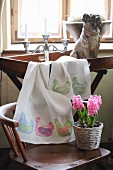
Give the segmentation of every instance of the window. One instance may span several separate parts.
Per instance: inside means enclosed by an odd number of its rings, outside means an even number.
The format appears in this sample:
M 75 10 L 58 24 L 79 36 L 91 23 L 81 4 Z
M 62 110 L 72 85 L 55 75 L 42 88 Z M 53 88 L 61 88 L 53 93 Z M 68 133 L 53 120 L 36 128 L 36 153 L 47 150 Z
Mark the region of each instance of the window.
M 11 17 L 12 25 L 11 23 L 12 29 L 12 42 L 15 42 L 20 40 L 22 41 L 24 37 L 25 33 L 25 26 L 27 23 L 28 32 L 30 41 L 42 41 L 42 34 L 44 34 L 44 20 L 45 16 L 47 18 L 46 23 L 47 21 L 47 31 L 50 36 L 50 39 L 52 39 L 56 41 L 61 41 L 62 33 L 62 20 L 65 19 L 64 16 L 63 12 L 65 4 L 64 0 L 21 0 L 11 0 Z
M 85 13 L 98 13 L 103 16 L 107 19 L 112 20 L 112 12 L 111 14 L 112 8 L 112 0 L 60 0 L 11 0 L 11 37 L 12 43 L 16 43 L 20 41 L 23 41 L 25 36 L 25 26 L 27 23 L 28 33 L 28 34 L 30 42 L 43 42 L 42 34 L 44 34 L 44 19 L 46 16 L 47 27 L 47 31 L 50 36 L 49 41 L 50 42 L 61 42 L 62 37 L 63 39 L 62 22 L 63 20 L 67 20 L 67 17 L 71 15 L 76 16 L 81 16 Z M 113 34 L 112 29 L 112 24 L 111 24 L 109 29 L 106 33 L 103 40 L 111 40 L 111 38 Z M 68 37 L 73 43 L 73 40 L 68 33 Z
M 104 19 L 112 21 L 113 20 L 112 15 L 113 15 L 112 10 L 112 0 L 71 0 L 71 4 L 70 15 L 73 16 L 77 16 L 82 17 L 84 13 L 87 13 L 92 14 L 90 13 L 98 14 Z M 111 38 L 113 33 L 112 30 L 112 23 L 109 28 L 107 30 L 103 36 L 103 40 L 108 39 L 110 40 L 110 36 Z

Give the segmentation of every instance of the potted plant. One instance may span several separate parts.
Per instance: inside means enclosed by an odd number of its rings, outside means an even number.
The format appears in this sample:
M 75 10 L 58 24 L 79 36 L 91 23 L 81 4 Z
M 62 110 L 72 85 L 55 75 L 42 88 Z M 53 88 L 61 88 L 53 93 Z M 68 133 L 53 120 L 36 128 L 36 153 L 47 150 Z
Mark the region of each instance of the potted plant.
M 77 143 L 77 147 L 81 149 L 90 150 L 96 149 L 99 147 L 100 143 L 103 126 L 103 123 L 102 123 L 98 121 L 97 120 L 98 115 L 100 108 L 102 104 L 102 100 L 100 95 L 91 95 L 89 99 L 87 101 L 83 101 L 80 95 L 76 95 L 78 96 L 73 96 L 72 101 L 73 109 L 78 113 L 79 117 L 79 121 L 74 124 L 73 126 L 75 134 L 76 141 Z

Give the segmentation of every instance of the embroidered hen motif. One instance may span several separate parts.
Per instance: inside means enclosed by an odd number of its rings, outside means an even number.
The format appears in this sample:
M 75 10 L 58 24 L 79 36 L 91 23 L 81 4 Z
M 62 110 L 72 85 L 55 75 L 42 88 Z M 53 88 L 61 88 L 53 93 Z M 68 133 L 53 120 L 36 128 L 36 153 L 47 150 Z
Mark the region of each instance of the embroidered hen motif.
M 63 85 L 62 85 L 58 82 L 59 81 L 55 79 L 53 82 L 53 91 L 64 95 L 68 94 L 70 89 L 70 82 L 69 81 L 65 81 L 67 82 Z
M 26 119 L 26 115 L 23 113 L 21 113 L 20 117 L 18 130 L 23 133 L 31 134 L 33 130 L 34 126 L 34 124 L 32 120 L 29 121 L 29 123 Z
M 77 79 L 77 77 L 73 77 L 72 80 L 72 85 L 74 94 L 79 95 L 81 95 L 85 93 L 87 85 L 87 82 L 86 81 L 82 84 L 79 83 Z
M 41 122 L 41 121 L 39 117 L 38 118 L 37 116 L 36 121 L 35 131 L 38 136 L 46 136 L 44 137 L 52 135 L 53 129 L 54 131 L 54 126 L 52 122 L 51 122 L 47 125 L 43 125 Z
M 70 135 L 72 132 L 72 122 L 69 120 L 67 120 L 65 124 L 61 125 L 59 121 L 57 120 L 59 119 L 55 119 L 56 129 L 57 127 L 57 132 L 59 136 L 64 137 Z

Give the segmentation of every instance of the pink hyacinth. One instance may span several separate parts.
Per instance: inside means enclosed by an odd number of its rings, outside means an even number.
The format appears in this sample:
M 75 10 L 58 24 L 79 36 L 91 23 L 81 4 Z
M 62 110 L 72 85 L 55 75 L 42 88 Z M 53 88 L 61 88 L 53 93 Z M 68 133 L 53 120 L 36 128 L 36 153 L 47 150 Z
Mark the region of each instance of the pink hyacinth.
M 87 104 L 88 114 L 90 116 L 95 116 L 93 115 L 98 114 L 98 112 L 102 103 L 102 101 L 101 96 L 94 95 L 94 97 L 92 94 L 88 100 Z
M 73 108 L 74 110 L 78 110 L 81 111 L 82 110 L 84 106 L 83 101 L 80 95 L 76 95 L 78 96 L 73 96 L 72 100 Z

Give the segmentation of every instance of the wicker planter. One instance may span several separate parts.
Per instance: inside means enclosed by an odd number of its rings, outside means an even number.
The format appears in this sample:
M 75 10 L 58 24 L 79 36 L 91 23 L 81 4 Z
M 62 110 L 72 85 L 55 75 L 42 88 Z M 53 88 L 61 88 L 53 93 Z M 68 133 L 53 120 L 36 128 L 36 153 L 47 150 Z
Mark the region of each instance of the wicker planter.
M 78 127 L 78 125 L 76 124 L 73 126 L 75 134 L 77 146 L 78 148 L 86 150 L 93 150 L 99 148 L 101 137 L 103 127 L 103 123 L 101 123 L 99 127 L 87 128 Z

